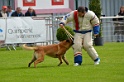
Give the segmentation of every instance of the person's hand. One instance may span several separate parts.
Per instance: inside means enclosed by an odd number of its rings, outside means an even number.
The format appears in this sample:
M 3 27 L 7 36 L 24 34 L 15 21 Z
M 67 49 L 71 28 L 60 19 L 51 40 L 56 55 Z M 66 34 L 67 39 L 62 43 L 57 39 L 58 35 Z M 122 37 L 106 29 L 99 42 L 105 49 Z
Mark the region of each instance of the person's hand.
M 60 24 L 59 22 L 59 25 L 62 29 L 65 25 L 62 21 Z
M 64 26 L 63 24 L 59 24 L 59 25 L 62 29 Z
M 99 34 L 94 34 L 95 39 L 98 35 Z

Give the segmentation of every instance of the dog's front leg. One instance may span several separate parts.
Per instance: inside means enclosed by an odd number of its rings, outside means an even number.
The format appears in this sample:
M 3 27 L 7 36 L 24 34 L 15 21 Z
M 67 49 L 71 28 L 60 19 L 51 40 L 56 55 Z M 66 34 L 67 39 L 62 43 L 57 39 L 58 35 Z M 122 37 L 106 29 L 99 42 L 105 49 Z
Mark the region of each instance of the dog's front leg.
M 58 56 L 58 58 L 60 61 L 61 62 L 57 65 L 60 66 L 63 62 L 62 61 L 62 57 L 60 56 Z
M 67 65 L 69 65 L 69 64 L 64 55 L 63 54 L 62 58 Z

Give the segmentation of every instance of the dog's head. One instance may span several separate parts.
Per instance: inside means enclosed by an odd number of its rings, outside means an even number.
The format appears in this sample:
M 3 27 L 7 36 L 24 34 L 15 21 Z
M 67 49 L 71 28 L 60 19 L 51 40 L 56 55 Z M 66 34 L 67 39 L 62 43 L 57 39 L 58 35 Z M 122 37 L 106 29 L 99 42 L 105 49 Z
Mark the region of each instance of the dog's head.
M 70 38 L 66 40 L 66 42 L 71 43 L 73 46 L 74 42 L 73 44 L 74 38 L 70 39 Z
M 62 41 L 62 43 L 61 44 L 65 47 L 69 49 L 73 44 L 73 39 L 69 39 Z

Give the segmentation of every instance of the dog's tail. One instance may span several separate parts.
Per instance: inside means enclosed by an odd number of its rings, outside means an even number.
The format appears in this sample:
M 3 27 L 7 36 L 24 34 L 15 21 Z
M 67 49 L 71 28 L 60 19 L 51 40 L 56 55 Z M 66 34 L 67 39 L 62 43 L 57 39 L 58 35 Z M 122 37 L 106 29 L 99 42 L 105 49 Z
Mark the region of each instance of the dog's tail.
M 23 44 L 22 47 L 27 50 L 37 50 L 39 48 L 35 47 L 29 47 L 25 45 L 27 44 Z

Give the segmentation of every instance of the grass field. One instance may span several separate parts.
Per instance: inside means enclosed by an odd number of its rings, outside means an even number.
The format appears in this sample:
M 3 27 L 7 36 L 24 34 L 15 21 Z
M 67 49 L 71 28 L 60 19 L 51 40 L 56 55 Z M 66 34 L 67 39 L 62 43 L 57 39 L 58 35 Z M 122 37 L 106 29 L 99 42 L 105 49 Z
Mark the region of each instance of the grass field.
M 93 61 L 90 58 L 85 51 L 82 51 L 83 55 L 83 63 L 82 65 L 77 67 L 73 66 L 73 51 L 71 48 L 66 54 L 66 56 L 70 64 L 68 67 L 64 62 L 61 66 L 57 66 L 57 64 L 60 62 L 58 61 L 60 60 L 49 57 L 46 56 L 44 62 L 41 63 L 37 65 L 37 68 L 34 68 L 33 63 L 30 68 L 27 67 L 30 60 L 31 60 L 33 51 L 28 51 L 20 49 L 22 48 L 17 48 L 17 51 L 6 51 L 6 49 L 5 48 L 1 48 L 0 51 L 0 82 L 124 82 L 124 43 L 105 43 L 104 46 L 95 46 L 95 48 L 99 54 L 99 55 L 101 59 L 100 65 L 95 66 Z

